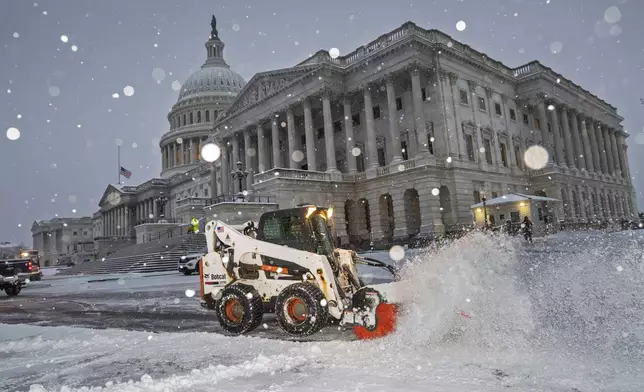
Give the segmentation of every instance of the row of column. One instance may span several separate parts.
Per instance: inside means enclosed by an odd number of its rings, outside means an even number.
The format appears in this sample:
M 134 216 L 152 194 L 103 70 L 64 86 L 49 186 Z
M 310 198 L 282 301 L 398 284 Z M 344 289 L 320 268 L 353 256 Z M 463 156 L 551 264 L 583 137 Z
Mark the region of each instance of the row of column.
M 244 138 L 245 149 L 248 149 L 253 132 L 257 134 L 257 149 L 258 171 L 262 172 L 270 169 L 270 154 L 272 154 L 273 168 L 282 168 L 299 169 L 302 161 L 294 159 L 300 147 L 296 131 L 294 110 L 298 109 L 296 105 L 291 105 L 282 113 L 275 113 L 271 119 L 262 119 L 254 126 L 235 133 L 228 139 L 224 139 L 222 145 L 232 147 L 232 158 L 226 148 L 222 148 L 222 169 L 226 174 L 235 169 L 234 164 L 240 161 L 239 152 L 240 136 Z M 415 132 L 409 132 L 410 138 L 411 156 L 429 155 L 428 132 L 423 106 L 421 82 L 418 68 L 409 69 L 409 76 L 411 80 Z M 366 170 L 378 168 L 377 142 L 372 95 L 372 86 L 366 85 L 361 90 L 365 120 L 366 138 L 364 155 L 365 153 Z M 326 172 L 336 173 L 340 171 L 337 166 L 330 91 L 324 89 L 321 93 L 326 165 Z M 401 133 L 399 125 L 396 103 L 395 80 L 392 74 L 385 79 L 388 114 L 388 132 L 393 145 L 393 163 L 402 161 L 401 146 Z M 311 96 L 299 103 L 303 109 L 306 159 L 308 171 L 318 171 L 318 164 L 316 154 L 316 141 L 312 113 Z M 347 163 L 348 173 L 357 173 L 356 156 L 351 152 L 355 146 L 353 123 L 352 101 L 349 96 L 343 96 L 342 100 Z M 278 119 L 283 113 L 286 119 L 288 163 L 282 162 L 282 155 L 279 142 L 280 125 Z M 245 158 L 243 163 L 246 168 L 251 168 L 252 157 L 245 153 Z M 263 126 L 269 120 L 271 128 L 269 133 Z M 247 178 L 248 190 L 252 182 L 252 174 Z M 268 151 L 268 141 L 270 137 L 273 150 Z M 232 183 L 234 189 L 239 186 Z M 222 176 L 223 181 L 229 176 Z M 230 189 L 226 184 L 223 189 Z
M 568 202 L 564 207 L 565 216 L 579 222 L 584 222 L 595 219 L 624 218 L 628 219 L 634 216 L 633 208 L 629 194 L 625 192 L 613 191 L 606 189 L 596 189 L 590 186 L 576 185 L 569 184 L 562 188 Z
M 129 208 L 125 205 L 121 205 L 104 212 L 103 213 L 103 230 L 104 236 L 110 237 L 113 236 L 124 236 L 128 235 L 130 226 L 129 219 Z
M 617 177 L 630 178 L 630 174 L 627 159 L 625 138 L 623 133 L 602 123 L 583 113 L 559 103 L 542 99 L 536 104 L 543 144 L 548 150 L 551 162 L 559 165 Z M 549 131 L 547 123 L 551 125 Z
M 152 198 L 148 198 L 137 203 L 132 211 L 128 205 L 121 205 L 104 212 L 103 213 L 103 236 L 128 236 L 132 226 L 131 217 L 135 218 L 135 225 L 143 221 L 150 219 L 160 219 L 160 213 L 159 204 Z
M 188 138 L 178 138 L 176 142 L 170 143 L 161 148 L 162 152 L 162 164 L 163 170 L 165 170 L 176 166 L 196 163 L 200 161 L 200 153 L 202 141 L 205 138 L 199 137 L 192 137 Z

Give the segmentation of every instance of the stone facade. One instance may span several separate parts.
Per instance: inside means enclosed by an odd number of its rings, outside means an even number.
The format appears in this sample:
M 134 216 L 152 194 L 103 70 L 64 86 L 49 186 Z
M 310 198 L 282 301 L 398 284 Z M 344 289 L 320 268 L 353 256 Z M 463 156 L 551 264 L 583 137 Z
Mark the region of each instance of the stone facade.
M 91 217 L 83 217 L 81 218 L 56 218 L 46 221 L 40 221 L 34 222 L 31 229 L 34 249 L 39 251 L 42 266 L 47 266 L 54 265 L 59 258 L 77 255 L 83 260 L 87 260 L 92 259 L 94 255 L 93 232 L 93 223 Z
M 622 119 L 613 107 L 537 61 L 512 69 L 436 30 L 425 30 L 410 22 L 343 57 L 333 58 L 323 50 L 294 67 L 257 74 L 247 83 L 221 119 L 215 123 L 215 141 L 222 148 L 221 165 L 225 174 L 240 160 L 253 175 L 247 178 L 246 190 L 276 195 L 281 209 L 305 202 L 339 206 L 335 228 L 343 240 L 389 241 L 419 234 L 442 233 L 473 222 L 470 207 L 484 196 L 489 198 L 515 191 L 545 195 L 563 200 L 562 208 L 554 213 L 557 220 L 572 224 L 586 224 L 593 220 L 610 220 L 636 216 L 637 212 L 626 152 L 626 135 L 621 126 Z M 527 167 L 526 151 L 535 144 L 549 155 L 541 167 Z M 240 192 L 239 185 L 222 176 L 224 194 Z
M 206 44 L 207 61 L 184 85 L 168 117 L 171 129 L 161 138 L 162 176 L 137 186 L 108 185 L 93 219 L 93 236 L 104 241 L 132 241 L 136 236 L 135 226 L 163 221 L 176 224 L 212 215 L 221 210 L 229 220 L 244 209 L 236 201 L 241 191 L 246 191 L 245 200 L 266 205 L 248 208 L 248 213 L 309 203 L 335 207 L 335 231 L 343 243 L 389 243 L 417 236 L 440 235 L 473 223 L 472 204 L 510 192 L 537 194 L 563 200 L 553 217 L 568 227 L 638 216 L 628 163 L 626 138 L 617 109 L 537 61 L 512 69 L 436 30 L 425 30 L 410 22 L 343 57 L 332 58 L 328 51 L 320 51 L 294 67 L 258 73 L 247 84 L 223 60 L 223 42 L 213 34 Z M 221 157 L 213 164 L 202 161 L 200 148 L 211 141 L 221 148 Z M 248 174 L 241 186 L 230 176 L 239 161 Z M 530 154 L 536 148 L 547 152 L 548 158 L 536 169 Z

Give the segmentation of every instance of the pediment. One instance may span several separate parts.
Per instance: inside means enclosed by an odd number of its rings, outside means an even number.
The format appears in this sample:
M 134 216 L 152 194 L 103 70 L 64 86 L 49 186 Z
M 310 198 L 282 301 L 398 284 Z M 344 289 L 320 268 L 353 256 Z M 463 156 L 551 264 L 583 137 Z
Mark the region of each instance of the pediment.
M 99 202 L 99 208 L 107 204 L 116 205 L 120 204 L 121 197 L 126 193 L 120 188 L 111 184 L 109 184 L 103 194 Z
M 256 74 L 244 87 L 227 110 L 228 115 L 232 114 L 265 100 L 283 91 L 295 83 L 308 76 L 320 66 L 316 65 L 309 65 L 307 66 L 298 66 L 291 68 L 260 73 Z

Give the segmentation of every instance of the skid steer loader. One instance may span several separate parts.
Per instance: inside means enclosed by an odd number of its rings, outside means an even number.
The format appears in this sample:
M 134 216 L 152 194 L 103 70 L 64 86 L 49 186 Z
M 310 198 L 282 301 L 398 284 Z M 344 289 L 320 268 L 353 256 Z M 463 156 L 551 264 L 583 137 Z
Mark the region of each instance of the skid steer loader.
M 206 230 L 208 252 L 201 260 L 201 305 L 214 311 L 223 329 L 232 334 L 246 334 L 261 325 L 264 313 L 274 313 L 281 328 L 292 335 L 303 336 L 314 334 L 330 323 L 352 328 L 359 339 L 370 339 L 385 336 L 395 329 L 398 307 L 406 295 L 405 283 L 396 281 L 396 272 L 392 266 L 374 259 L 360 257 L 354 251 L 335 248 L 332 236 L 333 209 L 307 205 L 294 208 L 267 212 L 261 216 L 258 223 L 249 221 L 241 232 L 218 220 L 207 222 Z M 366 286 L 357 274 L 356 263 L 388 269 L 394 276 L 394 282 Z

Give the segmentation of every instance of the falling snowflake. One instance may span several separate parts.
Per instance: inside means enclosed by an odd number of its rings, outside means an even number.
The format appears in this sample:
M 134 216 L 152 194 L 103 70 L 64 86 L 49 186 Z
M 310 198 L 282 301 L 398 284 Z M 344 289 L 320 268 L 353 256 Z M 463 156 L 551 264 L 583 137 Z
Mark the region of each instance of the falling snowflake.
M 116 99 L 120 97 L 119 93 L 113 93 L 112 96 L 112 98 Z
M 362 153 L 360 148 L 358 147 L 353 147 L 351 151 L 351 152 L 354 157 L 358 157 Z
M 76 45 L 72 45 L 71 48 L 71 49 L 73 52 L 77 52 L 78 51 L 78 47 Z
M 13 35 L 14 38 L 19 38 L 19 36 L 20 36 L 18 32 L 14 32 Z
M 65 35 L 61 35 L 61 37 L 60 38 L 63 43 L 67 43 L 68 41 L 68 37 Z
M 207 162 L 213 162 L 217 160 L 220 156 L 221 155 L 221 151 L 219 146 L 213 143 L 206 143 L 201 149 L 201 155 L 200 155 L 203 160 Z
M 334 47 L 329 50 L 329 54 L 331 58 L 335 59 L 335 58 L 339 57 L 340 54 L 339 49 Z
M 438 196 L 440 192 L 441 191 L 437 188 L 433 188 L 431 192 L 433 196 Z
M 549 158 L 549 154 L 547 150 L 541 146 L 537 145 L 533 145 L 526 150 L 524 154 L 524 161 L 526 164 L 526 166 L 533 170 L 538 170 L 543 169 L 546 165 Z
M 10 140 L 14 141 L 19 139 L 20 137 L 20 132 L 17 128 L 13 127 L 9 127 L 6 133 L 7 138 Z
M 232 30 L 236 32 L 239 32 L 240 30 L 240 25 L 236 23 L 232 25 Z
M 48 89 L 49 95 L 53 97 L 56 97 L 60 95 L 60 89 L 56 86 L 50 86 Z
M 403 259 L 405 255 L 405 250 L 402 246 L 398 245 L 395 245 L 390 248 L 389 252 L 389 256 L 392 260 L 397 261 L 399 261 Z
M 124 87 L 123 91 L 124 95 L 129 97 L 133 95 L 134 93 L 134 89 L 133 87 L 128 85 L 129 86 Z
M 459 31 L 464 31 L 466 28 L 466 22 L 465 22 L 461 20 L 456 23 L 456 29 Z

